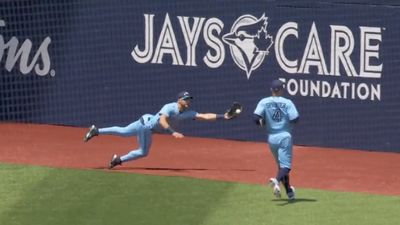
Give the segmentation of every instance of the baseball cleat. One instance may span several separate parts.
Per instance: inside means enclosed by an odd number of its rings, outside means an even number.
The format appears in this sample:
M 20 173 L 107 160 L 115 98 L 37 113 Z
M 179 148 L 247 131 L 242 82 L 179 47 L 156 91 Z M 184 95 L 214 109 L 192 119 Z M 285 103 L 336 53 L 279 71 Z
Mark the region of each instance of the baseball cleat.
M 119 156 L 115 154 L 114 154 L 109 164 L 109 169 L 111 169 L 118 165 L 122 165 L 122 162 Z
M 281 192 L 280 188 L 279 183 L 276 178 L 270 178 L 269 182 L 271 187 L 273 188 L 273 193 L 276 198 L 281 198 Z
M 86 134 L 84 138 L 84 142 L 85 142 L 89 141 L 92 137 L 97 136 L 99 133 L 98 128 L 94 125 L 92 125 L 89 129 L 89 130 Z
M 295 200 L 295 189 L 292 185 L 290 188 L 291 188 L 291 192 L 288 192 L 287 195 L 289 200 Z

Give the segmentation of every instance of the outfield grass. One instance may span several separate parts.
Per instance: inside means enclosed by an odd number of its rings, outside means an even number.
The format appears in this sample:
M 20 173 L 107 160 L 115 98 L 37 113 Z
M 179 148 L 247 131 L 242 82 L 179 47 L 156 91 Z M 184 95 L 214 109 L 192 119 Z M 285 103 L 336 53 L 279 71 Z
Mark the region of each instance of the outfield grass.
M 41 167 L 0 164 L 0 225 L 123 225 L 127 224 L 166 225 L 193 225 L 197 224 L 212 225 L 260 225 L 264 224 L 273 225 L 321 225 L 340 224 L 363 225 L 382 225 L 387 224 L 394 225 L 399 223 L 400 197 L 396 197 L 302 189 L 296 188 L 298 199 L 292 203 L 282 200 L 274 200 L 270 189 L 263 186 L 211 181 L 188 178 L 153 176 L 97 171 L 47 168 Z

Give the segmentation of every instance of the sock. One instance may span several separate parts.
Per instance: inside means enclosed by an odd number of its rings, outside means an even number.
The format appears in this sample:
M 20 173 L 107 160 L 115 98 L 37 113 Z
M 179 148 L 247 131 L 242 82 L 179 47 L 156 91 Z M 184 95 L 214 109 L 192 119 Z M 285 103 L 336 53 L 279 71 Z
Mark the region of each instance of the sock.
M 290 169 L 285 167 L 283 168 L 279 168 L 276 178 L 279 182 L 283 182 L 283 178 L 287 175 L 289 174 L 290 170 Z
M 289 175 L 286 175 L 283 179 L 282 184 L 283 182 L 286 192 L 287 193 L 293 192 L 292 191 L 289 181 Z
M 285 188 L 286 192 L 290 192 L 291 190 L 289 182 L 289 175 L 290 169 L 285 167 L 286 168 L 279 168 L 279 170 L 276 179 L 279 181 L 277 182 L 282 182 Z

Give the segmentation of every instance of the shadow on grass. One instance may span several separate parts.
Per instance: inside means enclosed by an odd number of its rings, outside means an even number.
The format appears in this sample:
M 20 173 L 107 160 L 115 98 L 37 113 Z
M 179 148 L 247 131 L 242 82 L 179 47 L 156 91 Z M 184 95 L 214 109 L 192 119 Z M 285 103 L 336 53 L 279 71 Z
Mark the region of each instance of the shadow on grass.
M 276 204 L 279 206 L 283 206 L 291 204 L 302 203 L 310 203 L 317 202 L 317 200 L 315 199 L 299 198 L 297 198 L 293 200 L 283 199 L 275 199 L 271 200 L 271 201 L 279 203 L 280 204 Z

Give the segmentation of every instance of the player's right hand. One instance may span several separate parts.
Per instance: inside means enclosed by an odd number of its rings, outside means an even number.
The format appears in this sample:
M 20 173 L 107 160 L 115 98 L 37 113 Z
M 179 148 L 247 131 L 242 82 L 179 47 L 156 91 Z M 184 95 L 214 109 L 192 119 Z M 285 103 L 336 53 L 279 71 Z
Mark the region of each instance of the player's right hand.
M 175 132 L 171 134 L 176 138 L 184 138 L 184 135 L 178 132 Z

